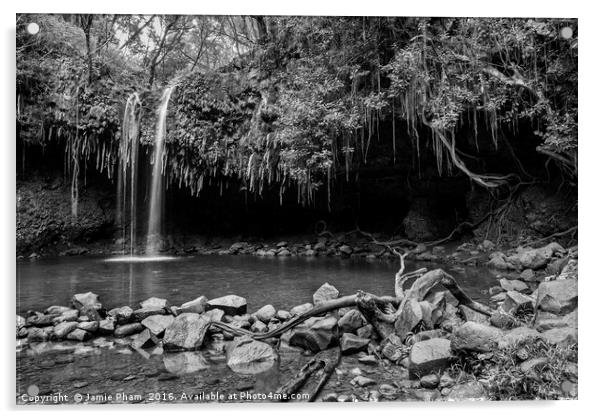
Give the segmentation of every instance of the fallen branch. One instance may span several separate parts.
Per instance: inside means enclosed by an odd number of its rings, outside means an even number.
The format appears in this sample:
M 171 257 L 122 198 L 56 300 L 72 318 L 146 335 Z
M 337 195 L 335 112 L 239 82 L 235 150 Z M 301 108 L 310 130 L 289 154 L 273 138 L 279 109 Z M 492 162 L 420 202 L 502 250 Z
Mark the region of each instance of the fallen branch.
M 298 393 L 299 390 L 314 372 L 325 367 L 326 363 L 322 360 L 318 360 L 317 356 L 314 356 L 309 362 L 305 364 L 293 378 L 276 390 L 276 394 L 287 395 Z M 283 402 L 290 401 L 289 397 L 277 399 Z
M 310 402 L 315 401 L 316 397 L 317 397 L 324 386 L 329 380 L 332 374 L 337 366 L 340 362 L 342 354 L 340 348 L 337 352 L 337 355 L 334 361 L 326 363 L 326 365 L 323 370 L 323 374 L 320 380 L 315 387 L 311 393 L 310 393 L 308 401 Z
M 562 232 L 557 232 L 550 235 L 546 237 L 535 240 L 524 246 L 532 246 L 539 243 L 555 238 L 563 236 L 574 232 L 578 230 L 578 226 L 574 226 Z

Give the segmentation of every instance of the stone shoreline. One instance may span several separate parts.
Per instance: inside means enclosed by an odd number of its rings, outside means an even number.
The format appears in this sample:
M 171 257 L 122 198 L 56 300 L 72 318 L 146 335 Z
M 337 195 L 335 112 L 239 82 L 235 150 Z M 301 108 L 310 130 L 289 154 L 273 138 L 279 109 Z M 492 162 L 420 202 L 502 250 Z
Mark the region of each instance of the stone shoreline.
M 153 297 L 141 302 L 139 307 L 104 308 L 97 295 L 90 292 L 73 295 L 70 306 L 50 306 L 43 312 L 28 312 L 25 317 L 17 316 L 16 334 L 18 351 L 27 351 L 35 342 L 65 340 L 81 342 L 97 339 L 125 340 L 134 351 L 151 356 L 172 352 L 197 351 L 203 348 L 209 339 L 223 341 L 227 365 L 232 371 L 242 374 L 254 374 L 269 369 L 284 351 L 298 351 L 307 355 L 338 347 L 344 356 L 358 356 L 361 363 L 399 371 L 408 378 L 395 389 L 385 388 L 373 389 L 378 383 L 373 379 L 357 374 L 351 384 L 355 389 L 369 389 L 369 400 L 386 398 L 386 394 L 406 390 L 419 391 L 427 399 L 478 399 L 497 398 L 490 393 L 500 364 L 487 361 L 502 356 L 512 356 L 521 374 L 543 374 L 553 360 L 533 358 L 529 351 L 534 342 L 565 349 L 576 358 L 577 327 L 577 249 L 566 250 L 555 244 L 510 255 L 496 254 L 490 258 L 537 268 L 524 280 L 500 278 L 500 285 L 489 289 L 492 305 L 497 307 L 491 318 L 463 306 L 447 291 L 434 293 L 420 303 L 420 309 L 405 320 L 409 323 L 409 333 L 401 337 L 394 333 L 382 340 L 358 308 L 342 308 L 318 317 L 311 317 L 278 337 L 256 341 L 248 336 L 237 336 L 211 322 L 218 322 L 256 334 L 266 333 L 326 302 L 340 297 L 337 289 L 327 282 L 316 291 L 311 302 L 284 310 L 267 305 L 252 313 L 247 313 L 247 300 L 240 296 L 230 295 L 211 300 L 200 296 L 180 306 L 173 306 L 165 299 Z M 553 398 L 576 397 L 576 360 L 563 359 L 561 377 L 551 377 L 562 385 L 549 396 Z M 480 379 L 454 378 L 452 366 L 480 362 Z M 357 396 L 324 394 L 323 401 L 343 401 Z M 544 276 L 550 266 L 559 273 Z

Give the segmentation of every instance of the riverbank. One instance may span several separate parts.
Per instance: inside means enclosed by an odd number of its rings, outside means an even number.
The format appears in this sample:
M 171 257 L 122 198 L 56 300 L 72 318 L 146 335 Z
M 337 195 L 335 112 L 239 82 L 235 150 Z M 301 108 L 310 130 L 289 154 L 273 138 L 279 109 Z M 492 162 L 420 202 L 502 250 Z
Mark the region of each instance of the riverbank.
M 328 363 L 336 361 L 332 351 L 340 350 L 344 355 L 320 396 L 323 401 L 384 400 L 419 400 L 576 398 L 577 367 L 577 250 L 550 245 L 531 254 L 550 255 L 540 268 L 543 272 L 554 264 L 560 271 L 541 279 L 519 280 L 500 278 L 499 284 L 487 290 L 493 310 L 489 317 L 458 303 L 448 292 L 437 292 L 419 303 L 429 310 L 412 319 L 409 334 L 402 339 L 396 333 L 383 338 L 360 306 L 350 306 L 305 319 L 284 334 L 263 339 L 259 336 L 278 329 L 324 303 L 340 298 L 339 291 L 329 284 L 323 284 L 314 294 L 312 300 L 294 307 L 277 307 L 268 304 L 247 314 L 245 296 L 227 296 L 210 300 L 202 296 L 175 307 L 163 298 L 150 298 L 133 307 L 104 308 L 97 296 L 89 292 L 73 296 L 70 306 L 52 306 L 41 312 L 31 312 L 17 321 L 18 394 L 35 377 L 50 376 L 51 392 L 61 389 L 72 396 L 79 391 L 114 393 L 116 387 L 128 394 L 148 394 L 169 389 L 188 394 L 192 391 L 261 394 L 274 393 L 319 351 Z M 98 360 L 109 357 L 120 370 L 104 371 L 106 364 Z M 61 372 L 67 364 L 74 377 L 66 379 Z M 514 261 L 513 255 L 503 255 L 507 264 Z M 170 400 L 150 400 L 146 396 L 140 402 L 158 402 Z M 244 334 L 252 334 L 260 339 L 250 340 Z M 183 399 L 178 401 L 211 401 Z

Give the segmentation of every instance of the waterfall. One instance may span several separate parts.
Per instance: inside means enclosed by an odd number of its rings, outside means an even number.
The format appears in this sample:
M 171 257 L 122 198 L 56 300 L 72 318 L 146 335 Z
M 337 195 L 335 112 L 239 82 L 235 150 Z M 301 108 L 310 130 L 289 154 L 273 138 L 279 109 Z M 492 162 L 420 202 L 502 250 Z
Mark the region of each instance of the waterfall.
M 171 85 L 166 88 L 163 93 L 158 111 L 158 117 L 155 138 L 150 200 L 148 229 L 146 253 L 149 255 L 157 254 L 161 247 L 163 202 L 164 186 L 163 170 L 164 164 L 164 146 L 166 134 L 166 123 L 168 106 L 171 95 L 176 85 Z
M 136 231 L 137 227 L 136 210 L 138 171 L 138 155 L 139 141 L 138 143 L 140 120 L 140 108 L 141 104 L 140 99 L 137 93 L 132 93 L 128 98 L 125 106 L 121 137 L 119 166 L 117 187 L 118 185 L 117 210 L 116 219 L 122 230 L 123 252 L 125 253 L 127 226 L 129 220 L 129 250 L 130 256 L 133 256 L 136 242 Z M 129 205 L 129 215 L 128 212 L 128 203 Z

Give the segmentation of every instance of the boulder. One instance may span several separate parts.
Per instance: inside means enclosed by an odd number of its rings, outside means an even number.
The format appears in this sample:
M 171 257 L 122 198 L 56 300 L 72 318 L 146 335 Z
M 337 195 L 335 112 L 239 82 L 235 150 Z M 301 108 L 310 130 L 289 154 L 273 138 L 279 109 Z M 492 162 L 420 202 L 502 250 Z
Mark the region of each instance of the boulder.
M 99 326 L 99 322 L 97 321 L 87 321 L 85 322 L 81 322 L 78 324 L 78 328 L 87 331 L 91 333 L 95 333 L 98 330 Z
M 218 322 L 222 321 L 225 315 L 224 311 L 220 309 L 211 309 L 201 314 L 201 318 L 205 319 L 208 322 Z
M 174 317 L 170 315 L 153 315 L 146 318 L 141 322 L 143 326 L 149 330 L 152 334 L 159 337 L 162 336 L 166 328 L 174 321 Z
M 128 324 L 132 319 L 133 309 L 128 306 L 121 307 L 112 309 L 107 313 L 110 317 L 114 318 L 117 325 Z
M 347 245 L 341 245 L 338 250 L 341 254 L 345 256 L 349 256 L 353 253 L 353 249 L 349 246 Z
M 230 369 L 239 374 L 254 374 L 266 371 L 272 368 L 279 356 L 272 346 L 266 343 L 255 340 L 247 336 L 242 337 L 236 337 L 231 344 L 227 346 L 226 354 L 227 364 Z
M 366 321 L 363 315 L 356 309 L 352 309 L 345 313 L 338 321 L 338 325 L 341 332 L 346 333 L 354 333 L 360 328 L 366 324 Z
M 482 323 L 486 324 L 489 323 L 489 317 L 470 308 L 460 304 L 459 308 L 463 318 L 467 321 L 470 321 L 478 323 Z
M 79 309 L 79 317 L 83 317 L 88 319 L 85 321 L 99 321 L 103 319 L 103 317 L 99 312 L 100 309 L 94 306 L 84 306 Z
M 561 315 L 567 314 L 575 310 L 578 304 L 578 283 L 575 277 L 569 279 L 544 282 L 540 283 L 537 293 L 537 299 L 536 308 L 538 313 L 541 311 Z
M 67 335 L 78 327 L 78 322 L 74 321 L 70 321 L 72 322 L 64 322 L 60 323 L 55 326 L 54 325 L 53 332 L 54 336 L 59 339 L 64 339 Z
M 458 384 L 452 387 L 450 392 L 447 397 L 447 401 L 483 401 L 487 399 L 486 391 L 484 387 L 480 382 L 476 381 L 471 381 L 466 383 Z
M 438 387 L 439 383 L 439 376 L 435 374 L 427 374 L 429 375 L 425 375 L 420 378 L 420 385 L 425 388 L 430 389 L 434 389 Z
M 502 307 L 505 312 L 512 314 L 519 312 L 526 311 L 532 312 L 534 305 L 534 299 L 519 292 L 511 290 L 506 293 L 506 296 Z
M 114 334 L 115 328 L 115 320 L 111 318 L 106 318 L 108 319 L 101 320 L 99 323 L 99 330 L 98 328 L 99 333 L 104 334 Z
M 543 312 L 538 313 L 535 324 L 535 328 L 540 332 L 556 328 L 562 328 L 566 327 L 577 328 L 578 325 L 577 310 L 575 310 L 570 313 L 564 316 L 559 316 L 551 313 Z
M 488 352 L 497 348 L 498 340 L 504 335 L 501 330 L 491 326 L 470 321 L 463 324 L 454 330 L 451 339 L 451 347 L 454 352 Z
M 451 348 L 449 340 L 441 338 L 436 338 L 415 343 L 411 348 L 409 356 L 409 371 L 411 375 L 420 376 L 445 369 L 449 364 L 452 358 Z
M 319 317 L 312 317 L 294 329 L 289 340 L 289 344 L 293 346 L 297 346 L 311 351 L 315 353 L 319 352 L 337 343 L 338 339 L 338 326 L 337 319 L 333 317 L 317 318 Z
M 293 307 L 290 311 L 290 313 L 293 317 L 301 315 L 307 312 L 312 309 L 314 307 L 312 303 L 306 303 Z
M 80 309 L 83 307 L 92 307 L 98 310 L 98 309 L 102 308 L 102 304 L 100 303 L 98 295 L 91 292 L 76 294 L 72 297 L 71 301 L 73 305 L 76 309 Z
M 285 310 L 278 310 L 276 313 L 276 318 L 281 321 L 283 322 L 287 321 L 292 318 L 292 317 L 291 313 Z
M 522 343 L 526 341 L 539 338 L 540 334 L 534 329 L 522 326 L 523 327 L 518 327 L 504 333 L 498 340 L 498 345 L 500 349 L 504 349 L 513 347 Z
M 46 314 L 54 315 L 59 316 L 68 311 L 72 310 L 70 307 L 53 305 L 53 306 L 48 307 L 45 311 Z
M 53 332 L 53 328 L 47 327 L 43 328 L 35 327 L 31 327 L 27 329 L 27 337 L 28 341 L 32 342 L 39 341 L 48 341 L 51 337 Z
M 134 336 L 134 338 L 130 344 L 131 348 L 137 349 L 148 348 L 156 345 L 159 341 L 155 335 L 151 333 L 149 329 L 144 329 L 143 331 Z
M 561 328 L 557 328 L 544 331 L 541 335 L 543 339 L 550 343 L 565 347 L 575 344 L 578 340 L 578 332 L 576 328 L 570 327 L 565 327 Z
M 66 335 L 66 339 L 70 340 L 81 341 L 79 342 L 88 340 L 92 337 L 91 333 L 85 330 L 77 328 L 72 331 L 68 334 Z
M 509 280 L 505 278 L 501 278 L 500 281 L 500 285 L 503 290 L 508 291 L 514 291 L 523 292 L 529 290 L 529 287 L 523 282 L 519 280 Z
M 181 313 L 196 313 L 200 314 L 204 312 L 208 302 L 208 300 L 205 296 L 201 296 L 193 300 L 185 303 L 184 303 L 179 307 L 177 309 L 177 313 L 174 313 L 177 315 Z
M 563 253 L 566 251 L 557 243 L 553 242 L 541 248 L 526 250 L 518 253 L 518 260 L 523 269 L 531 269 L 536 270 L 545 267 L 550 261 L 553 255 L 559 253 Z
M 368 346 L 370 342 L 370 339 L 364 339 L 350 333 L 343 333 L 340 341 L 341 351 L 343 355 L 346 355 L 356 353 L 365 350 Z
M 520 324 L 515 317 L 504 312 L 498 311 L 493 312 L 489 320 L 490 324 L 496 328 L 505 329 L 512 329 Z
M 313 295 L 313 302 L 315 306 L 326 301 L 338 298 L 340 292 L 336 288 L 328 283 L 324 283 Z
M 255 317 L 259 320 L 264 323 L 268 323 L 275 315 L 276 317 L 276 312 L 275 308 L 271 305 L 265 305 L 256 312 L 255 313 Z
M 350 384 L 353 386 L 361 387 L 365 387 L 377 384 L 375 380 L 370 378 L 359 375 L 352 380 L 351 380 Z
M 257 320 L 252 324 L 250 328 L 251 332 L 256 333 L 264 333 L 268 331 L 268 327 L 265 323 L 260 320 Z
M 145 319 L 151 316 L 158 315 L 162 315 L 166 313 L 164 308 L 147 306 L 148 307 L 141 308 L 133 311 L 131 320 L 134 322 L 140 322 Z
M 27 320 L 27 324 L 32 326 L 41 327 L 52 326 L 54 323 L 54 319 L 58 316 L 39 313 L 28 317 Z
M 116 328 L 114 332 L 114 336 L 117 337 L 122 337 L 129 336 L 133 334 L 137 333 L 143 330 L 144 328 L 141 323 L 129 323 L 131 324 L 122 325 Z
M 168 310 L 170 305 L 168 301 L 166 299 L 154 297 L 150 297 L 140 303 L 140 308 L 158 308 L 166 310 Z
M 208 301 L 206 309 L 209 310 L 214 309 L 218 309 L 223 310 L 225 314 L 233 316 L 245 314 L 247 310 L 247 302 L 245 298 L 235 295 L 228 295 L 222 297 L 216 298 Z
M 366 325 L 358 329 L 357 329 L 356 333 L 360 338 L 369 339 L 370 339 L 373 333 L 373 326 L 370 324 L 366 324 Z
M 56 324 L 63 322 L 68 322 L 75 321 L 78 319 L 79 315 L 79 310 L 75 309 L 70 309 L 68 310 L 63 312 L 59 315 L 53 319 L 53 323 Z
M 413 332 L 423 319 L 423 311 L 421 305 L 416 298 L 411 298 L 404 306 L 401 315 L 397 319 L 395 323 L 395 329 L 397 336 L 404 337 L 409 333 Z
M 166 328 L 163 341 L 165 351 L 175 351 L 196 350 L 202 347 L 204 338 L 209 324 L 206 319 L 203 319 L 198 313 L 183 313 L 176 317 L 172 323 Z

